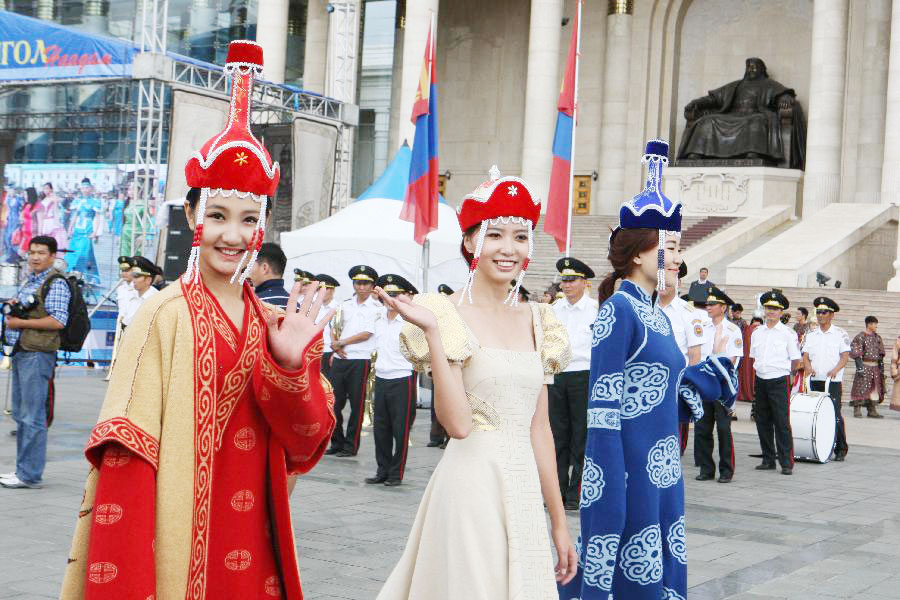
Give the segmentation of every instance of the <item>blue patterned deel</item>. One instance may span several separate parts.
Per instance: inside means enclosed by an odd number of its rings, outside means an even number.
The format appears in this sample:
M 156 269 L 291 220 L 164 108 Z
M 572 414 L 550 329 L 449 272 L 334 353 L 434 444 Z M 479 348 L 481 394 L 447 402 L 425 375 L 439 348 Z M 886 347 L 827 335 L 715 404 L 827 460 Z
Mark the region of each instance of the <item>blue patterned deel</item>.
M 662 182 L 662 170 L 668 163 L 668 143 L 663 140 L 655 139 L 647 142 L 643 160 L 648 166 L 647 178 L 644 189 L 638 194 L 621 205 L 619 219 L 619 226 L 624 229 L 645 228 L 676 232 L 681 232 L 681 204 L 673 201 L 664 195 L 661 188 Z
M 661 600 L 683 600 L 687 598 L 687 554 L 685 536 L 683 475 L 679 450 L 678 422 L 702 416 L 703 402 L 718 400 L 728 407 L 735 398 L 734 369 L 729 359 L 714 355 L 698 365 L 687 367 L 675 341 L 670 322 L 646 290 L 625 279 L 618 290 L 600 308 L 594 327 L 588 408 L 588 426 L 581 494 L 581 539 L 578 563 L 583 566 L 571 583 L 559 589 L 560 600 Z

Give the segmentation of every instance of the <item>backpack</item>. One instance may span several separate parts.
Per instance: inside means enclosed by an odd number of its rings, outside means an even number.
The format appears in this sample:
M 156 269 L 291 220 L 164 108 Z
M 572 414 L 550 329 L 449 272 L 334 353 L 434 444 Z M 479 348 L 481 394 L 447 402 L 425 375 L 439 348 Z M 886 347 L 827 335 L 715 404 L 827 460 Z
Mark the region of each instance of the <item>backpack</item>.
M 44 283 L 42 287 L 42 296 L 44 300 L 54 279 L 61 279 L 66 282 L 70 292 L 70 297 L 68 305 L 68 320 L 63 329 L 59 331 L 60 337 L 60 351 L 69 352 L 80 352 L 91 327 L 87 307 L 77 277 L 73 276 L 67 276 L 61 273 L 57 273 L 50 276 Z

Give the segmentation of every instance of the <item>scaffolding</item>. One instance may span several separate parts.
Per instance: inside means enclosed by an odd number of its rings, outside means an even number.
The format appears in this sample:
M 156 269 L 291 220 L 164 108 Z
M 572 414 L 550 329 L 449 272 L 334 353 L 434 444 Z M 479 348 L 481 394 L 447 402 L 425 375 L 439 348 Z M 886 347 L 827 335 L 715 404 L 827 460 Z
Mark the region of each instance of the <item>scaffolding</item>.
M 353 0 L 341 2 L 331 2 L 329 6 L 331 11 L 331 21 L 329 29 L 329 75 L 327 89 L 328 95 L 350 105 L 355 105 L 357 63 L 360 23 L 359 2 Z M 344 123 L 339 129 L 333 197 L 333 206 L 339 210 L 349 205 L 351 193 L 353 141 L 355 127 Z

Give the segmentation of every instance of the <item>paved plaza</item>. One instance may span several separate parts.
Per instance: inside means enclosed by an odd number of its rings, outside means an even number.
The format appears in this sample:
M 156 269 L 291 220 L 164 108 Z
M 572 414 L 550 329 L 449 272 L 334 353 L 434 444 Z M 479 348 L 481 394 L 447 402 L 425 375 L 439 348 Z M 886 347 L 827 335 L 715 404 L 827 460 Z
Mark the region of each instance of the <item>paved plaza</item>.
M 798 464 L 792 477 L 752 470 L 758 445 L 744 405 L 736 429 L 737 475 L 731 484 L 694 481 L 696 470 L 685 461 L 690 599 L 888 600 L 900 598 L 900 448 L 900 418 L 891 413 L 882 421 L 848 418 L 850 453 L 846 462 L 824 465 Z M 361 480 L 374 473 L 372 438 L 367 434 L 357 459 L 326 458 L 299 483 L 291 501 L 305 595 L 310 600 L 372 600 L 400 555 L 419 500 L 441 450 L 427 448 L 428 411 L 419 410 L 405 481 L 401 487 L 366 486 Z M 57 597 L 87 469 L 81 450 L 106 392 L 101 372 L 77 369 L 61 370 L 57 380 L 58 399 L 56 421 L 52 428 L 44 490 L 0 490 L 0 567 L 0 598 L 39 599 Z M 14 464 L 15 446 L 8 416 L 0 423 L 0 472 Z M 577 533 L 577 515 L 570 514 L 571 528 Z M 6 389 L 5 374 L 0 376 L 0 396 Z

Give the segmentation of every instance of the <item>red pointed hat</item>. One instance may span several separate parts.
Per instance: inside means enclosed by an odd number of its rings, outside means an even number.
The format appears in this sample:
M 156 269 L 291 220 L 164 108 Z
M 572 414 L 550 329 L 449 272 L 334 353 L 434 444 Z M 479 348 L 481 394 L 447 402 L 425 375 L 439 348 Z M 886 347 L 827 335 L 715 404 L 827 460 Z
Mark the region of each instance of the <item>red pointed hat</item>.
M 531 221 L 531 228 L 535 229 L 540 216 L 540 199 L 534 196 L 528 184 L 522 179 L 510 176 L 501 177 L 498 167 L 494 166 L 490 171 L 490 179 L 484 182 L 464 198 L 458 209 L 458 219 L 462 232 L 486 220 L 502 217 L 519 217 Z
M 262 75 L 263 65 L 263 54 L 261 46 L 255 42 L 247 40 L 234 40 L 230 44 L 224 71 L 233 77 L 229 120 L 224 130 L 206 142 L 200 151 L 193 153 L 185 168 L 186 179 L 189 187 L 229 190 L 263 196 L 272 196 L 276 190 L 280 174 L 279 164 L 273 161 L 265 148 L 250 132 L 250 106 L 252 95 L 253 77 Z

